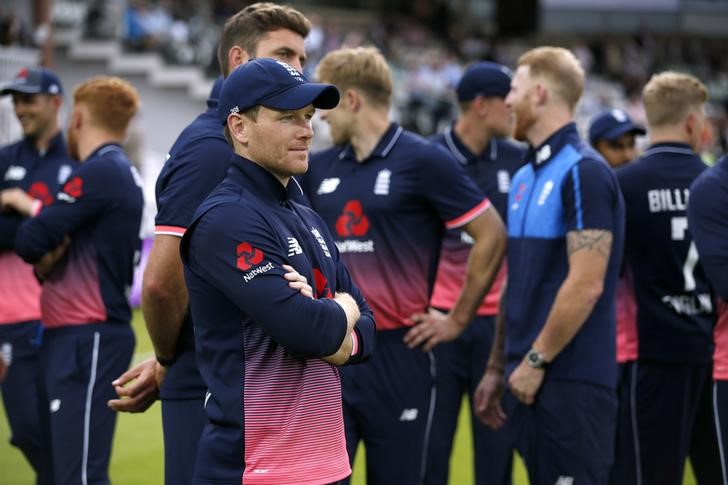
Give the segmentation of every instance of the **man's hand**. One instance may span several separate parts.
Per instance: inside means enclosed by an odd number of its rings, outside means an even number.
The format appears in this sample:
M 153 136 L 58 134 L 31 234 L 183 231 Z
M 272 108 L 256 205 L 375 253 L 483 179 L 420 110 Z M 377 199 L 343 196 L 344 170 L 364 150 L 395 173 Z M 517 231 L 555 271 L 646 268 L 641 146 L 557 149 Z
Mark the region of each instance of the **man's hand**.
M 509 384 L 511 392 L 523 403 L 527 405 L 533 404 L 536 396 L 543 382 L 545 371 L 542 369 L 537 369 L 530 366 L 524 359 L 513 372 L 509 379 Z
M 40 280 L 45 279 L 59 260 L 64 256 L 71 241 L 69 236 L 65 236 L 61 244 L 52 250 L 43 255 L 40 260 L 35 263 L 34 268 L 36 274 Z
M 304 296 L 311 298 L 313 298 L 313 291 L 312 287 L 308 283 L 306 277 L 299 274 L 292 266 L 288 265 L 282 265 L 283 268 L 288 272 L 284 274 L 284 278 L 289 281 L 289 285 L 292 289 L 297 290 Z
M 409 348 L 414 348 L 422 345 L 422 350 L 426 352 L 430 351 L 438 343 L 455 340 L 461 333 L 465 327 L 456 323 L 450 314 L 446 314 L 432 308 L 430 308 L 426 314 L 414 314 L 408 319 L 417 324 L 405 334 L 404 341 Z
M 154 357 L 140 363 L 112 382 L 114 386 L 119 399 L 108 400 L 107 405 L 115 411 L 135 413 L 146 411 L 154 402 L 158 398 L 161 385 L 166 373 L 166 368 L 160 365 Z
M 27 194 L 26 192 L 19 188 L 15 187 L 15 188 L 6 189 L 0 192 L 0 207 L 4 210 L 13 210 L 24 216 L 30 216 L 32 212 L 34 199 Z
M 494 429 L 499 429 L 505 422 L 506 416 L 501 406 L 501 400 L 504 390 L 504 383 L 503 370 L 499 368 L 488 366 L 477 387 L 474 397 L 475 414 L 479 418 L 487 425 Z
M 0 355 L 0 384 L 2 384 L 3 383 L 5 379 L 7 374 L 8 366 L 3 358 Z

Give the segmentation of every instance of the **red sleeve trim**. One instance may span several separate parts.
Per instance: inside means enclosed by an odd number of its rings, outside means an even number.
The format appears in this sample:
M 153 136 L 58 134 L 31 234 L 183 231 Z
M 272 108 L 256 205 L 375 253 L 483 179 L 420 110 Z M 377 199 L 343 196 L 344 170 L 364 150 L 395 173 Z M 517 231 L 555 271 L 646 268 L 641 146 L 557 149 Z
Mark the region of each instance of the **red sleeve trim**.
M 489 208 L 491 204 L 487 197 L 477 205 L 462 215 L 445 223 L 447 229 L 452 229 L 457 228 L 466 224 L 474 219 L 479 215 Z
M 155 228 L 155 235 L 169 235 L 181 237 L 185 234 L 187 228 L 175 226 L 157 225 Z

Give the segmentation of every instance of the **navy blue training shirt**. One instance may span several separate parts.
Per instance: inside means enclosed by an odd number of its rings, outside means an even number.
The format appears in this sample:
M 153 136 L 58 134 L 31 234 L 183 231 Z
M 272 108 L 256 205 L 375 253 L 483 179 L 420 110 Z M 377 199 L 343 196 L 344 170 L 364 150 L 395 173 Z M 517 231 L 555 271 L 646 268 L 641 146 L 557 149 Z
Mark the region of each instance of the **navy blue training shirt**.
M 465 172 L 486 195 L 503 220 L 507 222 L 507 202 L 511 179 L 522 165 L 526 150 L 524 146 L 506 138 L 492 138 L 481 154 L 473 154 L 456 134 L 450 126 L 444 133 L 433 136 L 429 139 L 445 147 L 462 166 Z M 444 236 L 437 274 L 431 301 L 432 307 L 449 310 L 453 308 L 465 282 L 467 263 L 473 241 L 467 233 L 461 230 L 447 230 Z M 498 311 L 500 296 L 505 279 L 505 266 L 502 266 L 497 278 L 477 311 L 477 315 L 496 315 Z
M 131 313 L 127 297 L 131 287 L 134 268 L 138 262 L 141 248 L 140 229 L 144 202 L 140 177 L 119 145 L 111 143 L 101 146 L 88 156 L 72 174 L 57 195 L 55 202 L 21 225 L 16 236 L 16 251 L 27 263 L 35 263 L 44 255 L 61 244 L 66 235 L 72 240 L 66 254 L 56 265 L 44 281 L 41 296 L 41 309 L 43 324 L 47 327 L 54 327 L 104 322 L 129 324 Z
M 702 266 L 688 225 L 687 208 L 691 184 L 707 167 L 689 145 L 680 143 L 660 143 L 651 146 L 638 160 L 616 171 L 626 204 L 625 265 L 632 275 L 637 309 L 638 358 L 664 362 L 709 362 L 712 351 L 712 333 L 715 317 L 708 281 Z
M 350 475 L 344 435 L 339 369 L 319 358 L 337 352 L 347 329 L 345 312 L 332 298 L 336 292 L 348 292 L 358 303 L 362 314 L 353 333 L 357 345 L 349 363 L 365 361 L 373 351 L 375 327 L 372 314 L 343 264 L 325 223 L 310 209 L 291 200 L 286 189 L 270 172 L 248 160 L 234 154 L 227 177 L 200 206 L 183 239 L 181 249 L 195 330 L 196 360 L 209 390 L 205 408 L 209 420 L 200 440 L 194 479 L 234 484 L 307 483 L 332 483 Z M 315 299 L 308 298 L 288 286 L 283 265 L 293 266 L 314 287 Z M 300 191 L 293 180 L 289 186 Z
M 50 142 L 46 151 L 42 153 L 38 151 L 33 140 L 25 139 L 0 149 L 0 191 L 16 187 L 21 189 L 36 200 L 42 206 L 47 206 L 52 203 L 59 188 L 77 166 L 77 162 L 68 156 L 63 135 L 59 132 Z M 40 319 L 40 286 L 33 272 L 33 268 L 22 260 L 15 252 L 15 239 L 17 231 L 24 219 L 21 215 L 13 211 L 0 211 L 0 324 L 8 324 Z
M 549 365 L 545 378 L 590 382 L 612 388 L 616 385 L 615 326 L 615 291 L 622 254 L 624 215 L 624 204 L 615 175 L 601 156 L 579 138 L 575 124 L 569 123 L 552 135 L 539 148 L 530 150 L 526 157 L 527 164 L 519 170 L 513 180 L 509 196 L 507 261 L 508 265 L 508 284 L 506 294 L 506 340 L 507 374 L 521 362 L 545 324 L 558 292 L 568 273 L 567 232 L 585 230 L 603 230 L 612 232 L 613 242 L 602 294 L 577 334 Z
M 173 145 L 156 183 L 157 214 L 155 220 L 155 234 L 182 237 L 199 205 L 224 177 L 233 151 L 225 139 L 217 114 L 217 99 L 222 82 L 221 78 L 216 81 L 207 103 L 208 109 L 200 115 L 182 131 Z M 204 396 L 206 387 L 199 374 L 195 360 L 193 326 L 188 312 L 183 322 L 177 346 L 177 360 L 169 368 L 160 392 L 161 399 L 179 399 L 200 398 Z
M 408 318 L 413 314 L 425 311 L 428 307 L 444 229 L 462 227 L 487 209 L 490 203 L 449 153 L 441 147 L 392 123 L 368 158 L 357 162 L 351 145 L 336 146 L 312 156 L 307 174 L 301 179 L 304 190 L 313 207 L 330 228 L 343 259 L 376 315 L 378 330 L 390 330 L 414 325 Z

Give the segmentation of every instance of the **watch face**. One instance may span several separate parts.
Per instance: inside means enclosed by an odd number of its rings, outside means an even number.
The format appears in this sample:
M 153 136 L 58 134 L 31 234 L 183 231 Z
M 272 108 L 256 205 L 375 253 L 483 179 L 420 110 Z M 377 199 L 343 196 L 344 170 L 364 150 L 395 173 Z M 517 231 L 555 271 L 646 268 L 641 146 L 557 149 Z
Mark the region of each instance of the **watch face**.
M 536 351 L 532 349 L 527 355 L 527 359 L 530 366 L 534 368 L 544 368 L 545 363 L 541 354 Z

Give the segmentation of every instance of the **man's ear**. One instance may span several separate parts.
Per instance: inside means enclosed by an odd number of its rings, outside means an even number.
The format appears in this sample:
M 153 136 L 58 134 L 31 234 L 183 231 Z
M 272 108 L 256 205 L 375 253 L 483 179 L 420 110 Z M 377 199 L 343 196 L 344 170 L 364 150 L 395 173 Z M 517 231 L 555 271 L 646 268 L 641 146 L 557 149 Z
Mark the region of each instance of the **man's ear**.
M 233 113 L 228 116 L 227 122 L 229 131 L 232 137 L 242 144 L 247 145 L 249 141 L 249 128 L 248 124 L 250 120 L 244 116 Z
M 228 63 L 230 72 L 232 72 L 234 69 L 250 60 L 252 56 L 245 50 L 241 47 L 235 44 L 228 52 Z
M 548 102 L 550 94 L 547 86 L 543 83 L 540 82 L 535 85 L 534 89 L 536 100 L 538 106 L 543 106 Z
M 344 93 L 342 100 L 345 104 L 344 106 L 352 110 L 352 112 L 357 112 L 361 109 L 362 105 L 362 99 L 361 94 L 354 89 L 348 88 Z

